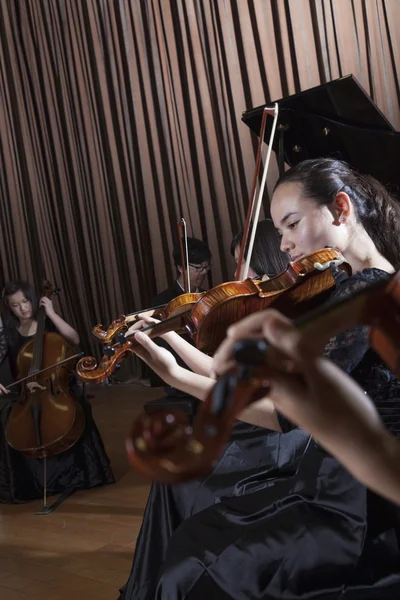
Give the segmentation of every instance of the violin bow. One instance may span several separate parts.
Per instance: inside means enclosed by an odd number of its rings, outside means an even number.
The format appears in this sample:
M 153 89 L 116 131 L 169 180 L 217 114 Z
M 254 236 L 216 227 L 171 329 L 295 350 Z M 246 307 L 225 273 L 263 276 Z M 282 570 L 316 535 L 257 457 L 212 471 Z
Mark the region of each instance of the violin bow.
M 271 157 L 279 112 L 278 104 L 276 102 L 273 107 L 265 107 L 263 111 L 260 130 L 256 161 L 249 204 L 239 255 L 238 265 L 235 275 L 235 280 L 243 280 L 247 278 L 254 244 L 255 237 L 266 181 L 268 171 Z M 261 163 L 262 146 L 264 139 L 268 113 L 274 117 L 270 138 L 268 144 L 268 150 L 264 168 L 258 197 L 256 202 L 257 184 Z M 242 272 L 242 263 L 248 240 L 251 220 L 253 216 L 253 222 L 246 261 Z
M 181 256 L 181 262 L 183 271 L 184 293 L 191 293 L 190 285 L 189 266 L 187 232 L 186 223 L 184 217 L 177 223 L 180 246 Z M 185 251 L 184 250 L 183 241 L 185 245 Z M 186 252 L 186 260 L 185 258 L 185 254 Z

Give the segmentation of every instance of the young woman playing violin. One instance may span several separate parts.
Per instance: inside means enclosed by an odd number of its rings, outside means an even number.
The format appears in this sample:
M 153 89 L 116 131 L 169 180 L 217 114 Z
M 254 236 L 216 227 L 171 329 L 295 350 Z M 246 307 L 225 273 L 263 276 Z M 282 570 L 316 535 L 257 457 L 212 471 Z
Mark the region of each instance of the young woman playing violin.
M 71 449 L 52 457 L 47 458 L 46 473 L 47 492 L 49 495 L 107 484 L 115 481 L 101 438 L 92 416 L 90 407 L 76 381 L 71 381 L 70 386 L 73 393 L 78 396 L 85 415 L 85 428 L 82 436 Z M 39 307 L 43 307 L 46 314 L 45 331 L 58 333 L 71 345 L 79 344 L 79 334 L 55 312 L 51 298 L 43 297 L 38 301 L 35 293 L 27 282 L 19 281 L 9 281 L 3 291 L 3 307 L 2 316 L 4 324 L 0 341 L 0 362 L 8 360 L 13 378 L 18 379 L 17 357 L 21 348 L 35 336 L 38 324 L 36 317 Z M 12 401 L 3 405 L 0 414 L 1 431 L 0 444 L 0 502 L 9 503 L 19 503 L 43 498 L 44 484 L 43 460 L 28 457 L 12 448 L 6 441 L 6 427 L 12 406 Z M 9 392 L 4 384 L 11 382 L 3 382 L 0 386 L 0 394 L 4 394 L 4 400 Z
M 152 484 L 139 536 L 137 541 L 132 571 L 128 582 L 121 592 L 121 600 L 153 600 L 157 575 L 163 563 L 170 538 L 173 533 L 185 519 L 209 506 L 215 504 L 223 496 L 238 495 L 265 485 L 276 469 L 290 469 L 307 440 L 307 436 L 304 432 L 297 430 L 286 436 L 286 452 L 282 452 L 281 443 L 282 434 L 275 432 L 268 432 L 263 428 L 238 421 L 232 432 L 232 436 L 214 470 L 207 477 L 186 483 L 170 486 L 157 483 Z M 279 249 L 279 238 L 271 220 L 265 220 L 258 224 L 250 268 L 249 277 L 261 277 L 265 274 L 273 275 L 281 272 L 287 267 L 287 258 Z M 209 376 L 212 365 L 212 359 L 184 341 L 180 336 L 173 333 L 164 335 L 166 341 L 195 373 L 183 368 L 183 371 L 194 377 L 199 373 Z M 242 234 L 238 234 L 233 241 L 231 249 L 232 256 L 237 256 Z M 164 349 L 154 344 L 155 352 L 166 356 L 174 361 L 174 357 Z M 154 322 L 152 318 L 145 318 L 142 323 L 134 324 L 135 332 L 141 326 Z
M 368 491 L 311 438 L 294 472 L 288 474 L 288 478 L 270 481 L 270 485 L 242 496 L 231 496 L 185 520 L 174 533 L 169 544 L 154 596 L 166 600 L 179 597 L 194 600 L 206 597 L 234 599 L 248 598 L 395 598 L 400 592 L 400 555 L 397 536 L 398 528 L 396 513 L 390 504 Z M 373 177 L 358 175 L 347 164 L 331 159 L 317 159 L 303 162 L 290 170 L 278 181 L 272 198 L 271 213 L 275 226 L 281 235 L 281 249 L 297 259 L 325 246 L 337 247 L 353 268 L 353 276 L 339 278 L 330 301 L 343 298 L 372 283 L 384 279 L 398 267 L 400 255 L 400 207 Z M 356 380 L 371 397 L 381 418 L 393 434 L 400 435 L 400 383 L 368 344 L 366 329 L 360 327 L 338 335 L 330 340 L 323 353 Z M 207 378 L 185 372 L 175 366 L 166 354 L 161 355 L 147 337 L 140 333 L 136 336 L 141 345 L 140 356 L 168 380 L 204 400 L 214 383 Z M 248 406 L 239 418 L 275 431 L 292 432 L 297 429 L 278 411 L 270 397 Z M 230 355 L 224 349 L 232 334 L 231 329 L 215 359 L 214 370 L 218 375 L 232 364 Z M 243 338 L 257 334 L 263 320 L 263 312 L 247 317 Z

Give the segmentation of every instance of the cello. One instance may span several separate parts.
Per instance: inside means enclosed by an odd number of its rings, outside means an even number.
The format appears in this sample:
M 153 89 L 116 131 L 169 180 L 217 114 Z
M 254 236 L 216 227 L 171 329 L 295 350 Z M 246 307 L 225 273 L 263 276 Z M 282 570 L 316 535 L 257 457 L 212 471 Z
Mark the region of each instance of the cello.
M 57 455 L 71 448 L 80 438 L 84 430 L 85 420 L 83 410 L 79 403 L 68 390 L 68 377 L 71 371 L 71 363 L 75 356 L 73 348 L 65 342 L 60 334 L 52 332 L 45 332 L 45 322 L 46 316 L 44 308 L 40 307 L 37 316 L 37 330 L 35 336 L 20 349 L 17 359 L 19 378 L 22 382 L 20 397 L 13 404 L 5 427 L 6 441 L 12 448 L 31 458 L 45 458 Z M 57 293 L 49 281 L 44 282 L 43 295 L 49 297 Z

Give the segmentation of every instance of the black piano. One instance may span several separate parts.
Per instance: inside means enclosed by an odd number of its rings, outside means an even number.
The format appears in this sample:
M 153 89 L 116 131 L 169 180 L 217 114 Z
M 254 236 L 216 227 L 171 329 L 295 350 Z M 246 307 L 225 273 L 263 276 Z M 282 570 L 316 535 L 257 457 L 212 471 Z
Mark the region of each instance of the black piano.
M 390 123 L 353 76 L 349 75 L 280 100 L 272 100 L 264 105 L 244 112 L 241 120 L 259 136 L 263 110 L 265 106 L 272 106 L 276 101 L 279 106 L 278 125 L 273 146 L 273 150 L 277 153 L 281 173 L 286 162 L 290 167 L 305 159 L 323 157 L 330 157 L 344 160 L 361 172 L 372 175 L 390 188 L 394 192 L 400 192 L 400 133 L 396 132 Z M 264 141 L 269 141 L 273 117 L 268 115 Z

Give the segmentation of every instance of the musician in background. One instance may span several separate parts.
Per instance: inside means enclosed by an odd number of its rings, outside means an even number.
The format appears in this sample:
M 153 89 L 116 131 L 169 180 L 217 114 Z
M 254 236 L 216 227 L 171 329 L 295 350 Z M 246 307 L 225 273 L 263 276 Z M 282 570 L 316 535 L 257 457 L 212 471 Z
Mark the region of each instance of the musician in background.
M 73 377 L 70 383 L 70 390 L 82 407 L 85 415 L 85 429 L 80 439 L 68 450 L 56 456 L 47 458 L 46 474 L 47 491 L 48 495 L 68 492 L 107 484 L 115 481 L 103 443 L 91 412 L 91 408 L 85 397 L 81 386 Z M 9 362 L 13 379 L 17 379 L 18 375 L 17 360 L 20 349 L 35 336 L 38 322 L 36 318 L 39 307 L 43 307 L 46 314 L 45 331 L 59 333 L 68 344 L 75 345 L 79 343 L 79 334 L 55 312 L 51 298 L 43 297 L 38 301 L 36 294 L 29 284 L 23 281 L 14 280 L 7 283 L 3 291 L 2 319 L 5 326 L 0 334 L 0 363 Z M 43 460 L 31 458 L 10 447 L 6 440 L 6 425 L 12 406 L 12 400 L 2 407 L 0 413 L 0 503 L 19 503 L 43 498 L 44 484 L 44 475 Z M 9 382 L 3 381 L 0 385 L 0 392 L 6 400 L 9 392 L 4 385 Z
M 205 291 L 202 287 L 206 276 L 211 268 L 211 251 L 205 242 L 196 238 L 188 237 L 187 242 L 190 289 L 193 294 Z M 149 375 L 150 382 L 153 387 L 165 386 L 166 397 L 148 402 L 145 406 L 145 410 L 150 411 L 162 408 L 178 408 L 188 414 L 194 414 L 198 405 L 198 400 L 192 396 L 164 383 L 153 371 L 149 370 Z M 166 305 L 171 300 L 185 293 L 184 270 L 182 263 L 181 249 L 179 243 L 174 246 L 172 255 L 177 272 L 177 278 L 171 286 L 158 294 L 152 301 L 151 306 Z M 166 340 L 157 337 L 156 342 L 159 346 L 170 350 L 179 364 L 186 366 L 177 353 L 168 344 Z M 191 337 L 187 335 L 180 336 L 189 344 L 193 344 Z M 186 247 L 184 246 L 184 258 L 186 262 Z M 132 332 L 135 327 L 131 327 L 128 333 Z
M 195 293 L 203 291 L 202 286 L 207 274 L 211 269 L 211 253 L 207 244 L 203 241 L 192 237 L 187 238 L 188 257 L 190 286 L 190 292 Z M 171 286 L 157 295 L 152 302 L 152 306 L 157 306 L 165 304 L 184 293 L 186 283 L 183 279 L 184 274 L 180 245 L 178 244 L 173 247 L 173 258 L 177 273 L 177 278 Z M 185 261 L 186 259 L 186 249 L 184 245 Z

